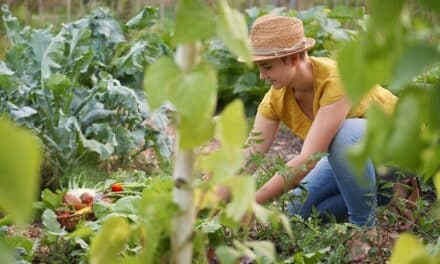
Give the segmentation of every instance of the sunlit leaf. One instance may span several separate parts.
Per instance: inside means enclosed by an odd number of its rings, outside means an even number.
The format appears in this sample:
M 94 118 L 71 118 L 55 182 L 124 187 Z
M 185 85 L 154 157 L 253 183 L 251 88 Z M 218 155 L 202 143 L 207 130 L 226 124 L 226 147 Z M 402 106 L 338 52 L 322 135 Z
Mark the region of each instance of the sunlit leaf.
M 436 63 L 440 63 L 440 52 L 435 48 L 420 44 L 409 47 L 400 58 L 396 66 L 393 80 L 390 86 L 390 89 L 395 90 L 402 89 L 402 86 L 411 81 L 413 77 L 417 75 L 422 73 L 427 70 Z
M 175 43 L 186 43 L 207 39 L 215 35 L 215 17 L 213 12 L 206 2 L 202 0 L 181 0 L 179 2 L 176 16 Z
M 280 221 L 284 229 L 292 240 L 294 238 L 293 235 L 292 227 L 291 226 L 289 220 L 287 216 L 283 214 L 280 214 Z
M 199 163 L 203 171 L 210 172 L 213 176 L 213 178 L 216 182 L 225 180 L 230 177 L 234 175 L 240 167 L 243 159 L 242 149 L 236 148 L 222 148 L 208 155 L 200 157 Z
M 35 109 L 32 108 L 27 106 L 24 106 L 20 108 L 15 108 L 15 107 L 10 109 L 10 115 L 13 120 L 17 120 L 22 119 L 29 117 L 38 113 Z
M 256 218 L 259 222 L 263 224 L 267 224 L 268 223 L 271 212 L 263 206 L 256 203 L 254 203 L 253 206 L 253 211 Z
M 245 143 L 247 131 L 243 103 L 239 100 L 235 100 L 226 107 L 218 120 L 217 129 L 217 136 L 223 145 L 228 146 L 242 147 Z
M 434 183 L 436 190 L 437 195 L 437 199 L 440 200 L 440 172 L 438 172 L 434 177 Z
M 215 251 L 217 256 L 218 256 L 220 264 L 221 263 L 236 263 L 241 254 L 236 250 L 230 247 L 226 246 L 219 246 Z
M 275 263 L 276 261 L 275 247 L 273 243 L 269 241 L 248 241 L 244 243 L 246 244 L 245 245 L 253 249 L 257 256 L 262 257 L 264 257 L 265 261 L 269 261 L 269 263 Z
M 194 190 L 194 201 L 196 206 L 199 210 L 201 209 L 210 208 L 214 208 L 218 205 L 219 201 L 219 199 L 214 190 L 210 189 L 206 190 L 204 189 L 198 188 Z
M 49 206 L 53 209 L 59 207 L 61 204 L 61 195 L 57 194 L 56 194 L 49 189 L 45 188 L 41 193 L 41 200 Z
M 389 134 L 391 130 L 392 119 L 385 114 L 378 106 L 374 106 L 369 109 L 368 115 L 368 119 L 367 130 L 363 139 L 359 142 L 351 147 L 348 151 L 348 155 L 352 164 L 358 175 L 360 175 L 367 161 L 371 158 L 377 161 L 384 161 L 384 153 L 383 149 L 386 145 L 389 139 Z
M 7 89 L 12 88 L 11 85 L 14 73 L 13 71 L 8 68 L 6 64 L 2 61 L 0 61 L 0 89 Z
M 48 88 L 53 91 L 54 95 L 60 96 L 64 93 L 65 94 L 66 93 L 66 89 L 70 87 L 71 85 L 70 80 L 65 75 L 61 74 L 53 74 L 47 79 L 46 84 L 47 88 Z
M 2 61 L 0 61 L 0 75 L 6 75 L 10 76 L 14 74 L 14 72 L 8 68 L 6 64 Z
M 421 154 L 423 162 L 423 176 L 424 180 L 429 180 L 437 171 L 440 166 L 440 159 L 439 161 L 440 153 L 440 144 L 433 144 L 433 145 L 423 151 Z
M 400 99 L 396 110 L 392 133 L 387 143 L 387 152 L 389 156 L 394 162 L 403 168 L 414 171 L 418 169 L 421 163 L 421 158 L 419 154 L 424 147 L 424 144 L 420 136 L 423 119 L 422 110 L 423 109 L 421 99 L 416 93 L 407 93 Z
M 0 236 L 0 262 L 3 263 L 16 263 L 16 261 L 13 256 L 12 251 L 11 249 L 7 247 L 2 238 Z
M 440 115 L 438 114 L 438 110 L 440 99 L 440 91 L 439 87 L 433 87 L 427 91 L 428 105 L 427 103 L 428 118 L 427 125 L 428 125 L 433 129 L 439 131 L 440 129 Z M 440 76 L 438 76 L 438 77 L 440 81 Z M 440 65 L 439 68 L 440 70 Z
M 42 221 L 45 228 L 49 233 L 59 235 L 63 235 L 67 233 L 65 230 L 63 230 L 60 224 L 57 220 L 57 217 L 54 211 L 50 209 L 47 209 L 43 212 L 42 217 Z
M 338 67 L 343 84 L 348 95 L 351 101 L 355 104 L 360 100 L 362 96 L 372 88 L 375 83 L 375 80 L 368 80 L 365 74 L 365 67 L 364 62 L 362 56 L 359 40 L 346 43 L 343 47 L 339 52 L 337 58 L 338 63 Z
M 232 198 L 231 202 L 227 205 L 226 212 L 227 216 L 233 219 L 234 221 L 239 222 L 247 212 L 251 209 L 253 204 L 255 200 L 255 179 L 250 176 L 238 176 L 230 179 L 227 184 L 231 191 Z
M 171 101 L 176 107 L 180 121 L 179 127 L 180 137 L 179 143 L 181 149 L 187 149 L 203 143 L 212 138 L 214 131 L 214 125 L 212 119 L 215 110 L 217 90 L 217 81 L 215 71 L 211 66 L 204 65 L 200 65 L 191 72 L 184 75 L 177 86 L 172 90 Z
M 157 20 L 159 16 L 158 13 L 158 9 L 153 7 L 146 7 L 139 13 L 125 24 L 128 28 L 133 29 L 144 29 L 156 23 Z
M 0 121 L 0 138 L 4 139 L 0 141 L 0 149 L 2 150 L 0 154 L 0 208 L 12 216 L 13 220 L 17 223 L 22 224 L 30 219 L 32 215 L 32 204 L 37 198 L 39 188 L 41 156 L 40 148 L 36 138 L 29 132 L 21 128 L 16 127 L 3 117 Z
M 246 62 L 250 63 L 251 59 L 251 54 L 250 43 L 248 37 L 248 30 L 244 16 L 238 11 L 230 8 L 226 0 L 219 0 L 219 14 L 217 22 L 217 33 L 221 39 L 225 42 L 227 46 L 231 51 L 234 54 L 241 57 Z
M 340 74 L 348 95 L 354 104 L 357 104 L 362 96 L 367 92 L 376 84 L 381 84 L 387 81 L 391 75 L 392 68 L 400 52 L 402 29 L 400 20 L 400 15 L 403 5 L 403 1 L 399 0 L 393 1 L 387 1 L 373 0 L 369 2 L 369 8 L 371 8 L 371 16 L 367 31 L 356 40 L 348 43 L 340 50 L 337 58 Z M 387 24 L 382 22 L 387 20 Z
M 32 50 L 35 56 L 36 61 L 41 69 L 41 77 L 42 81 L 50 77 L 55 71 L 60 69 L 64 60 L 64 50 L 65 46 L 64 45 L 65 39 L 63 35 L 65 33 L 62 31 L 53 37 L 47 30 L 34 30 L 31 40 L 31 44 Z
M 183 75 L 180 69 L 174 62 L 170 57 L 164 57 L 159 59 L 153 64 L 146 69 L 144 80 L 144 88 L 147 94 L 146 96 L 150 106 L 153 110 L 157 108 L 166 102 L 170 100 L 170 94 L 171 90 L 174 86 L 178 84 L 178 80 L 182 80 Z
M 33 241 L 29 238 L 23 235 L 17 234 L 13 234 L 15 235 L 4 237 L 5 244 L 10 248 L 17 250 L 19 249 L 21 251 L 20 253 L 22 257 L 23 255 L 24 260 L 31 261 L 32 259 L 31 255 L 33 254 L 32 250 L 34 245 Z M 15 262 L 10 262 L 13 263 L 17 263 Z
M 107 220 L 101 228 L 97 235 L 93 238 L 91 244 L 90 249 L 89 260 L 91 264 L 117 263 L 119 254 L 124 248 L 130 237 L 130 227 L 128 223 L 124 218 L 120 217 L 112 217 Z
M 253 260 L 257 258 L 256 254 L 249 248 L 244 244 L 237 240 L 233 240 L 233 244 L 237 250 L 241 253 L 242 256 L 246 256 Z
M 394 249 L 392 251 L 393 253 L 390 260 L 390 264 L 412 264 L 420 263 L 428 264 L 430 263 L 435 264 L 434 260 L 428 255 L 421 242 L 420 242 L 413 236 L 409 234 L 402 234 L 395 243 Z

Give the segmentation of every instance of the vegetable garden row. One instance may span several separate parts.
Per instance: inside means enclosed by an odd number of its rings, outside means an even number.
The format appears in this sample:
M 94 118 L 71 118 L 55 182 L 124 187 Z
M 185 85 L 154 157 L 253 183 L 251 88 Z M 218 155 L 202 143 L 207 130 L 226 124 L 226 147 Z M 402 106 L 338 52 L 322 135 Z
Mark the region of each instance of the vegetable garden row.
M 285 170 L 283 158 L 264 160 L 256 156 L 251 160 L 264 168 L 258 181 L 249 176 L 233 177 L 240 167 L 242 150 L 249 127 L 246 117 L 254 115 L 258 103 L 268 88 L 259 78 L 256 67 L 236 62 L 237 56 L 251 56 L 246 34 L 249 26 L 257 17 L 270 12 L 296 16 L 303 20 L 307 36 L 317 40 L 312 56 L 332 56 L 337 59 L 343 81 L 352 100 L 356 101 L 376 83 L 380 83 L 400 96 L 400 100 L 393 117 L 377 109 L 370 110 L 367 138 L 350 152 L 355 166 L 371 155 L 377 164 L 396 165 L 420 175 L 424 196 L 415 206 L 413 222 L 408 233 L 399 235 L 393 228 L 401 219 L 385 207 L 379 209 L 380 230 L 390 235 L 383 244 L 375 244 L 370 263 L 440 263 L 440 210 L 435 195 L 440 189 L 440 105 L 440 27 L 419 16 L 411 16 L 410 1 L 368 1 L 368 15 L 363 8 L 337 7 L 331 10 L 321 6 L 302 11 L 267 8 L 250 8 L 243 14 L 230 7 L 226 1 L 220 0 L 211 6 L 200 0 L 184 0 L 179 3 L 175 19 L 161 24 L 157 8 L 147 7 L 123 24 L 105 8 L 98 8 L 90 14 L 70 23 L 39 28 L 23 26 L 6 5 L 2 5 L 2 21 L 10 44 L 0 65 L 0 134 L 3 139 L 0 143 L 0 263 L 270 263 L 339 263 L 348 261 L 345 244 L 355 226 L 334 221 L 324 222 L 316 215 L 308 219 L 284 215 L 284 202 L 288 195 L 265 207 L 255 204 L 254 193 L 274 170 Z M 226 204 L 216 198 L 213 191 L 218 183 L 230 186 L 234 198 Z M 438 0 L 420 0 L 420 7 L 440 15 Z M 208 172 L 214 177 L 203 181 L 201 175 Z M 215 149 L 203 150 L 215 140 Z

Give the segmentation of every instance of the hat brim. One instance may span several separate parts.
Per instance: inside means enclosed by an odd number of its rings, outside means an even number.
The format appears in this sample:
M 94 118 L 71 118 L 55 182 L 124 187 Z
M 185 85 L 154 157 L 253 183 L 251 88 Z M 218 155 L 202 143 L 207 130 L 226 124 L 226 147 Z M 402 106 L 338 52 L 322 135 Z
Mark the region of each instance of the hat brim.
M 278 58 L 284 57 L 301 52 L 308 50 L 309 50 L 314 47 L 315 43 L 315 39 L 311 38 L 305 38 L 305 43 L 304 48 L 290 52 L 291 53 L 283 53 L 282 55 L 276 56 L 275 55 L 269 56 L 258 56 L 252 55 L 251 60 L 253 62 L 268 60 Z M 237 60 L 240 62 L 246 62 L 248 61 L 241 57 L 237 57 L 239 58 Z

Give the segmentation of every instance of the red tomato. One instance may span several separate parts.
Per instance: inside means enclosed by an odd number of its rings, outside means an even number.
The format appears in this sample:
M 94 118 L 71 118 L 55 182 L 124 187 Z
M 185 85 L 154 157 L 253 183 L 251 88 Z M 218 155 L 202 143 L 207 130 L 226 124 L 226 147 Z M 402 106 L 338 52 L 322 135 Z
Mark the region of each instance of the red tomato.
M 123 188 L 121 184 L 119 183 L 115 183 L 111 185 L 111 188 L 113 192 L 119 192 L 123 190 Z

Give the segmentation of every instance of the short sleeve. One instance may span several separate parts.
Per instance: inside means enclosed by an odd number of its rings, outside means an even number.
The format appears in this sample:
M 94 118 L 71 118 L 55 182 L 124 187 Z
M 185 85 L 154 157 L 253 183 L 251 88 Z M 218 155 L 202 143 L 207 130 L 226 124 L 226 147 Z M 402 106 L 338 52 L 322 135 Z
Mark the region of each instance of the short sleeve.
M 336 78 L 332 78 L 325 80 L 321 87 L 322 91 L 321 92 L 321 96 L 319 100 L 319 106 L 322 107 L 331 104 L 335 102 L 344 96 L 346 95 L 341 82 L 340 79 L 335 77 Z
M 270 89 L 265 95 L 258 107 L 257 112 L 266 118 L 273 120 L 278 120 L 280 119 L 278 115 L 275 110 L 274 106 L 274 102 L 272 102 L 272 94 Z

